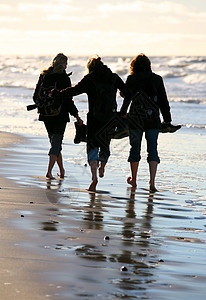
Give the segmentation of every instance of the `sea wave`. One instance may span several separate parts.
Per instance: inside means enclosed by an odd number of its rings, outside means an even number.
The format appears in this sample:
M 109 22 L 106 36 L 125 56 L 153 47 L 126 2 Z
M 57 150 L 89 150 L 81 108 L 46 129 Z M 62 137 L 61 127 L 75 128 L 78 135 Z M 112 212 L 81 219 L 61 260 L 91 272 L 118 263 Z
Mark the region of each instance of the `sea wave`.
M 11 83 L 13 84 L 7 83 L 0 83 L 0 88 L 7 88 L 11 89 L 12 88 L 16 89 L 21 88 L 22 90 L 22 88 L 30 90 L 32 90 L 35 88 L 32 86 L 24 86 L 27 84 L 17 83 Z
M 181 72 L 175 71 L 177 72 L 173 71 L 174 72 L 166 71 L 162 71 L 161 74 L 162 77 L 165 78 L 172 78 L 185 77 L 189 74 L 185 72 Z
M 182 126 L 186 126 L 188 128 L 205 129 L 206 129 L 206 125 L 204 124 L 185 124 Z
M 171 58 L 168 62 L 168 66 L 171 67 L 175 67 L 179 68 L 180 67 L 187 67 L 192 64 L 195 64 L 206 63 L 206 57 L 204 56 L 196 56 L 198 57 L 190 56 L 183 56 L 179 57 L 171 57 Z
M 184 82 L 188 84 L 202 83 L 206 83 L 206 74 L 196 73 L 194 74 L 192 74 L 188 75 L 185 79 L 184 77 Z
M 204 98 L 201 99 L 197 98 L 185 98 L 175 97 L 171 97 L 169 98 L 170 102 L 188 103 L 189 104 L 202 104 L 206 105 L 206 98 L 202 99 Z
M 152 64 L 152 70 L 163 77 L 168 95 L 173 97 L 172 101 L 201 104 L 205 104 L 206 100 L 206 56 L 182 56 L 160 57 L 156 56 L 154 57 L 150 57 Z M 19 89 L 20 93 L 24 93 L 21 89 L 25 89 L 25 94 L 31 93 L 35 88 L 40 72 L 44 67 L 48 67 L 51 60 L 51 56 L 19 56 L 9 57 L 0 55 L 0 89 L 4 90 L 8 89 L 7 93 L 8 97 L 12 89 Z M 132 57 L 109 56 L 103 57 L 103 61 L 110 67 L 112 71 L 118 73 L 123 80 L 125 81 L 130 71 L 130 64 Z M 86 64 L 89 57 L 83 56 L 73 56 L 69 58 L 67 73 L 72 72 L 71 79 L 73 86 L 86 74 Z M 195 96 L 188 99 L 187 94 Z M 85 98 L 82 102 L 86 102 Z

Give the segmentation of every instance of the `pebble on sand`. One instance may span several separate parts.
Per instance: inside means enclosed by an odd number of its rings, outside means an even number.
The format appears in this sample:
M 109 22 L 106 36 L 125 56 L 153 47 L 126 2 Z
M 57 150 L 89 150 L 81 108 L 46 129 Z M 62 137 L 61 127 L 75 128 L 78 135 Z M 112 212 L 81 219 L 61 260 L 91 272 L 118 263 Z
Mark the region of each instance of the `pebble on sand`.
M 127 267 L 123 266 L 120 268 L 120 271 L 128 271 Z

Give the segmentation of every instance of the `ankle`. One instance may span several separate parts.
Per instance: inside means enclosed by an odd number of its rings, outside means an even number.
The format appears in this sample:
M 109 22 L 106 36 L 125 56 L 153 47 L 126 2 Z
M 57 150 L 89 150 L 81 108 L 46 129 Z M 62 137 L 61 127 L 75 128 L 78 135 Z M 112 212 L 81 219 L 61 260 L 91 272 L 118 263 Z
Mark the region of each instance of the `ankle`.
M 128 177 L 127 179 L 127 183 L 131 185 L 132 187 L 136 187 L 137 186 L 136 181 L 136 179 L 131 177 Z
M 54 178 L 51 172 L 47 172 L 46 177 L 46 178 L 53 179 L 54 179 Z

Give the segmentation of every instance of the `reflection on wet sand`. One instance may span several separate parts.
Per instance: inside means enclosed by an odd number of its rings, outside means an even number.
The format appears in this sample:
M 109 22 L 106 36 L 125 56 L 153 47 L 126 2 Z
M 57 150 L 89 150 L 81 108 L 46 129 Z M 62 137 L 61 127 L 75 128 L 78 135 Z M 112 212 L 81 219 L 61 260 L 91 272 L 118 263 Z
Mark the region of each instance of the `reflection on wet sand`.
M 84 212 L 83 220 L 85 221 L 84 224 L 85 228 L 90 229 L 102 230 L 103 228 L 103 220 L 102 205 L 101 196 L 99 197 L 97 197 L 95 193 L 91 193 L 89 194 L 90 200 L 88 207 L 89 209 Z
M 125 216 L 125 220 L 122 225 L 122 240 L 123 246 L 119 248 L 122 249 L 120 254 L 113 254 L 113 257 L 115 257 L 119 263 L 126 265 L 128 267 L 129 275 L 130 276 L 126 275 L 122 278 L 113 281 L 114 284 L 124 291 L 124 297 L 131 297 L 131 293 L 133 290 L 132 297 L 135 299 L 139 298 L 142 291 L 147 291 L 147 284 L 150 284 L 154 281 L 152 269 L 154 268 L 154 265 L 151 265 L 148 257 L 150 252 L 147 252 L 147 248 L 150 248 L 149 234 L 151 230 L 151 224 L 153 208 L 153 196 L 149 195 L 145 213 L 142 217 L 142 221 L 137 229 L 135 219 L 136 219 L 135 206 L 138 206 L 138 202 L 135 199 L 135 188 L 131 188 L 130 193 L 130 199 L 126 203 Z M 119 294 L 115 294 L 116 298 L 120 298 L 121 293 Z M 135 290 L 138 295 L 134 295 Z
M 107 257 L 99 248 L 92 245 L 89 245 L 87 244 L 83 246 L 77 248 L 75 252 L 77 253 L 75 254 L 82 258 L 87 259 L 91 259 L 97 261 L 107 261 Z
M 96 193 L 90 193 L 85 190 L 76 188 L 68 189 L 68 181 L 47 181 L 46 195 L 49 202 L 55 205 L 55 211 L 50 209 L 50 220 L 44 220 L 41 224 L 41 229 L 51 234 L 56 231 L 64 235 L 70 229 L 73 233 L 59 241 L 51 245 L 46 249 L 53 249 L 58 254 L 81 260 L 77 264 L 81 267 L 83 274 L 79 277 L 79 284 L 86 282 L 100 287 L 103 298 L 109 297 L 119 299 L 161 299 L 161 295 L 168 295 L 168 289 L 173 281 L 166 271 L 175 267 L 176 272 L 174 276 L 182 278 L 183 282 L 173 283 L 174 291 L 183 290 L 187 285 L 185 278 L 192 280 L 199 277 L 195 274 L 188 274 L 189 278 L 182 272 L 183 262 L 176 257 L 167 249 L 168 245 L 176 250 L 179 246 L 184 248 L 183 243 L 201 245 L 205 243 L 204 239 L 186 235 L 205 232 L 199 228 L 190 227 L 183 222 L 192 219 L 191 210 L 187 207 L 180 207 L 175 198 L 170 198 L 160 193 L 155 194 L 140 189 L 128 188 L 125 197 L 118 195 L 116 196 L 105 191 L 100 191 Z M 84 286 L 84 293 L 80 294 L 76 289 L 75 296 L 95 298 L 95 291 Z M 171 220 L 167 227 L 161 226 L 165 222 Z M 60 222 L 55 220 L 58 216 L 62 217 Z M 100 280 L 95 274 L 94 269 L 100 276 Z M 104 240 L 104 236 L 108 236 L 109 240 Z M 101 283 L 104 277 L 105 282 Z
M 41 229 L 45 231 L 56 231 L 58 230 L 57 227 L 58 222 L 56 221 L 51 220 L 51 221 L 44 222 L 40 223 L 42 224 L 42 228 Z
M 49 202 L 55 205 L 56 204 L 59 202 L 59 198 L 60 198 L 58 193 L 62 185 L 62 183 L 63 181 L 59 179 L 60 180 L 55 180 L 47 179 L 46 182 L 46 188 L 45 193 L 46 191 L 46 196 Z
M 109 262 L 114 264 L 109 268 L 119 269 L 119 276 L 122 273 L 121 278 L 112 279 L 111 283 L 122 292 L 117 292 L 111 293 L 112 297 L 119 298 L 126 297 L 136 299 L 140 297 L 142 292 L 147 290 L 147 286 L 155 282 L 153 271 L 159 262 L 159 258 L 157 254 L 151 254 L 153 245 L 150 244 L 150 234 L 152 230 L 151 222 L 153 218 L 153 194 L 149 194 L 145 210 L 141 218 L 141 222 L 136 218 L 137 216 L 138 208 L 135 209 L 135 205 L 138 206 L 138 202 L 135 198 L 135 189 L 131 189 L 130 196 L 126 201 L 125 213 L 125 217 L 121 219 L 123 225 L 118 228 L 122 228 L 121 235 L 111 236 L 111 239 L 108 244 L 103 247 L 103 244 L 98 245 L 86 244 L 76 248 L 75 253 L 81 258 L 98 262 Z M 90 201 L 89 206 L 93 211 L 85 211 L 83 216 L 84 224 L 84 228 L 101 230 L 103 227 L 102 223 L 104 211 L 103 209 L 105 200 L 102 195 L 90 194 Z M 121 266 L 125 266 L 126 271 L 120 272 L 121 270 Z M 97 208 L 100 210 L 97 212 Z

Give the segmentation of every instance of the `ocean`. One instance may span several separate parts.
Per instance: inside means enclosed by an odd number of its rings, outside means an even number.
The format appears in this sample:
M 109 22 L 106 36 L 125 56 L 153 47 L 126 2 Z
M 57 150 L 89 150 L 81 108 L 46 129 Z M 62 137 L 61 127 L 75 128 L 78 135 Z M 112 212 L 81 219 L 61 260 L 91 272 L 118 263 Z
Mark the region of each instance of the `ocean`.
M 37 115 L 35 110 L 31 112 L 26 112 L 26 105 L 31 104 L 33 92 L 40 72 L 43 68 L 48 67 L 52 58 L 48 56 L 7 56 L 0 56 L 0 99 L 1 103 L 0 110 L 0 130 L 17 133 L 45 135 L 45 130 L 37 121 Z M 153 71 L 157 73 L 163 77 L 171 107 L 173 122 L 181 124 L 189 129 L 196 129 L 198 133 L 204 133 L 206 128 L 205 116 L 206 102 L 206 57 L 177 57 L 150 57 Z M 129 65 L 132 57 L 102 57 L 103 61 L 125 81 L 129 72 Z M 67 72 L 72 72 L 71 80 L 73 85 L 77 83 L 86 73 L 85 67 L 88 57 L 69 57 Z M 80 114 L 84 117 L 87 110 L 87 98 L 85 94 L 75 97 L 75 102 L 80 111 Z M 122 102 L 122 98 L 118 96 L 118 102 L 120 106 Z

